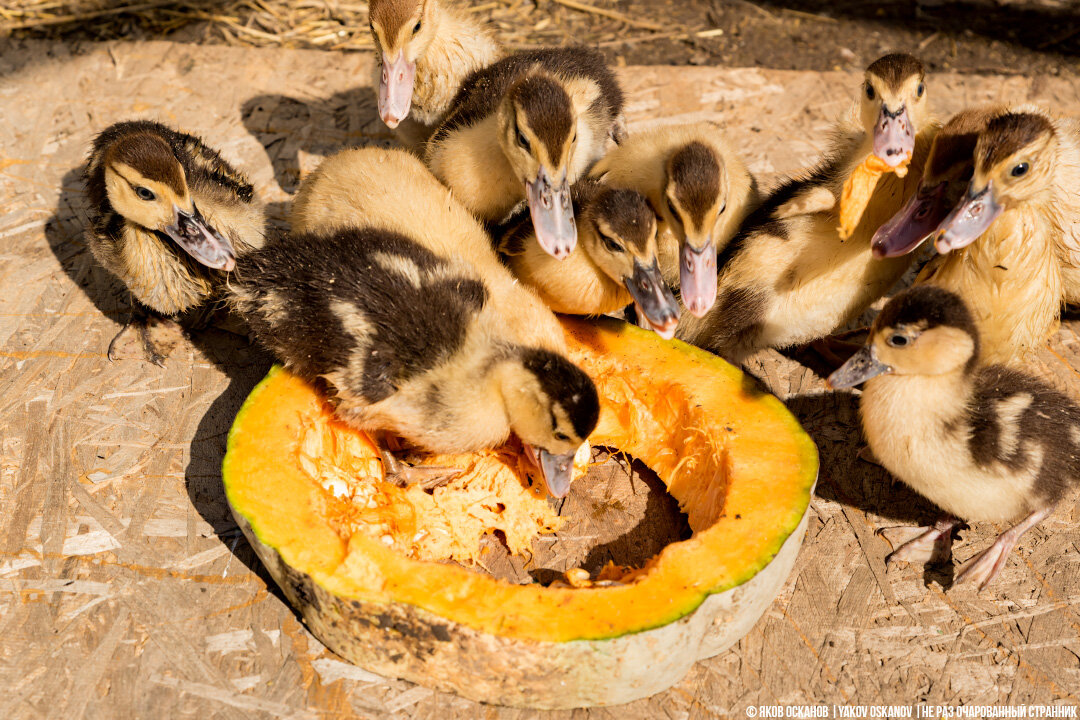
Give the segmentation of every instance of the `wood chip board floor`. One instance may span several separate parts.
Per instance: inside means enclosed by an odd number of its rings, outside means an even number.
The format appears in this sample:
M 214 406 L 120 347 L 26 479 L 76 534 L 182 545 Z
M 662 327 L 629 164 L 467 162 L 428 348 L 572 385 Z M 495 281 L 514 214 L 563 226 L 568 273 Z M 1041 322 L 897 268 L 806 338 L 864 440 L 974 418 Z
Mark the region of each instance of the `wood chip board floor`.
M 151 117 L 198 132 L 249 173 L 279 221 L 301 174 L 340 146 L 392 141 L 377 115 L 370 87 L 371 55 L 154 43 L 68 46 L 53 43 L 0 41 L 0 549 L 0 718 L 317 717 L 518 718 L 532 712 L 489 707 L 372 674 L 338 660 L 306 632 L 262 572 L 228 515 L 218 474 L 227 430 L 242 399 L 268 366 L 266 356 L 225 331 L 211 331 L 179 346 L 163 369 L 131 357 L 109 363 L 104 350 L 126 316 L 127 302 L 89 254 L 81 234 L 86 212 L 78 171 L 93 133 L 122 118 Z M 1075 495 L 1021 542 L 997 584 L 983 593 L 949 586 L 951 571 L 885 568 L 886 545 L 875 529 L 932 518 L 934 509 L 855 456 L 859 435 L 854 397 L 826 392 L 819 377 L 790 359 L 766 353 L 754 370 L 800 417 L 821 447 L 821 474 L 803 552 L 786 588 L 744 640 L 721 656 L 700 663 L 672 690 L 618 709 L 576 711 L 573 717 L 672 718 L 742 716 L 747 704 L 1075 703 L 1080 695 L 1080 535 Z M 631 128 L 660 119 L 720 121 L 762 180 L 806 166 L 825 145 L 830 120 L 847 108 L 860 80 L 855 74 L 636 66 L 623 69 Z M 1057 78 L 943 76 L 931 78 L 932 103 L 944 115 L 976 102 L 1054 101 L 1061 111 L 1080 112 L 1077 83 Z M 1042 372 L 1075 396 L 1080 388 L 1080 322 L 1068 321 L 1039 358 Z M 985 547 L 999 528 L 985 525 L 964 532 L 954 552 L 960 562 Z

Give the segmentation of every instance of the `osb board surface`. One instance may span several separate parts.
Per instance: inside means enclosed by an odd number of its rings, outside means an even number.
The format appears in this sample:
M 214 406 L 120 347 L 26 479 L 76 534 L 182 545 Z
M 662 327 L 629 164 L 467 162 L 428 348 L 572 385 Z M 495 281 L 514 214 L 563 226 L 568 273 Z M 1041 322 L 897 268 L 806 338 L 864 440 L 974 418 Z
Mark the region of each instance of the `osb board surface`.
M 103 353 L 127 306 L 87 252 L 80 234 L 86 211 L 77 172 L 92 134 L 121 117 L 154 117 L 197 131 L 247 170 L 279 218 L 300 173 L 341 145 L 390 140 L 377 119 L 369 88 L 370 58 L 364 55 L 149 44 L 92 46 L 76 56 L 53 44 L 6 44 L 0 55 L 0 504 L 0 717 L 500 717 L 529 717 L 526 711 L 486 707 L 399 681 L 384 680 L 338 660 L 308 634 L 270 586 L 227 514 L 218 475 L 226 433 L 239 403 L 267 367 L 267 357 L 227 331 L 211 330 L 178 349 L 163 369 L 131 358 L 109 364 Z M 726 654 L 701 663 L 673 690 L 624 708 L 577 711 L 575 717 L 739 717 L 748 703 L 1073 703 L 1080 697 L 1080 548 L 1075 495 L 1021 542 L 997 584 L 981 594 L 951 585 L 951 568 L 884 568 L 887 545 L 873 533 L 878 528 L 932 518 L 933 508 L 889 480 L 885 471 L 855 459 L 859 438 L 854 397 L 826 392 L 819 377 L 792 361 L 772 354 L 754 369 L 798 414 L 822 449 L 821 475 L 805 544 L 789 584 L 748 636 Z M 829 120 L 845 108 L 859 80 L 851 74 L 655 68 L 625 69 L 631 124 L 659 117 L 721 120 L 756 172 L 767 178 L 806 165 L 823 146 Z M 933 77 L 932 102 L 944 114 L 972 102 L 1052 100 L 1063 110 L 1080 111 L 1076 84 L 1056 78 Z M 1040 358 L 1044 373 L 1077 396 L 1080 341 L 1070 321 Z M 963 532 L 954 554 L 963 561 L 985 546 L 999 528 L 981 526 Z

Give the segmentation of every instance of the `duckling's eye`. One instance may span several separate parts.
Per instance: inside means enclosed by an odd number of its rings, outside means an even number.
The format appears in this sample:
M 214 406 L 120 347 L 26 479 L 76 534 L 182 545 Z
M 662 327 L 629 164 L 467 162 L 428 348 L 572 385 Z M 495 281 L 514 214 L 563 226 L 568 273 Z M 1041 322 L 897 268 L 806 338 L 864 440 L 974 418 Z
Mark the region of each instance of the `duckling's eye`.
M 865 86 L 865 93 L 868 100 L 874 100 L 876 95 L 875 91 L 872 85 L 868 82 Z
M 420 32 L 422 25 L 422 21 L 418 20 L 414 27 L 412 31 L 414 35 Z
M 1026 161 L 1018 164 L 1012 168 L 1011 173 L 1012 177 L 1020 177 L 1024 175 L 1029 171 L 1029 165 Z
M 555 432 L 553 435 L 554 438 L 559 441 L 569 441 L 570 438 L 564 433 L 560 432 Z
M 673 219 L 679 220 L 679 216 L 675 207 L 673 203 L 669 197 L 666 201 L 667 208 L 669 212 Z
M 519 129 L 517 135 L 517 141 L 520 146 L 526 151 L 530 151 L 530 144 L 527 138 L 524 134 L 522 130 Z
M 609 236 L 601 234 L 602 239 L 607 250 L 614 253 L 620 253 L 625 252 L 625 248 Z
M 894 334 L 887 339 L 887 344 L 893 347 L 904 347 L 909 344 L 909 339 L 905 335 L 899 334 Z
M 917 88 L 917 97 L 921 98 L 924 95 L 925 91 L 925 85 L 924 83 L 920 83 Z
M 153 201 L 156 197 L 154 193 L 149 189 L 145 187 L 140 186 L 135 188 L 136 195 L 141 199 L 145 201 Z

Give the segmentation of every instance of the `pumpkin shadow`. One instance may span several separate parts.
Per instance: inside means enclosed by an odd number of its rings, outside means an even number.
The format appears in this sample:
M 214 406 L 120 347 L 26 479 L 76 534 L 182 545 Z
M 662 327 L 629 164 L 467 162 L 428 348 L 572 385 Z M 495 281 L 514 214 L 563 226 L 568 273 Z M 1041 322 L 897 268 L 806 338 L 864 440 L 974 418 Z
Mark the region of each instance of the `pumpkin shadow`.
M 298 188 L 305 155 L 327 156 L 343 148 L 373 146 L 392 147 L 397 145 L 393 135 L 379 118 L 376 99 L 370 87 L 360 87 L 337 93 L 325 99 L 306 100 L 282 95 L 265 94 L 248 99 L 242 106 L 241 119 L 249 133 L 264 147 L 273 168 L 276 181 L 285 193 L 294 194 Z

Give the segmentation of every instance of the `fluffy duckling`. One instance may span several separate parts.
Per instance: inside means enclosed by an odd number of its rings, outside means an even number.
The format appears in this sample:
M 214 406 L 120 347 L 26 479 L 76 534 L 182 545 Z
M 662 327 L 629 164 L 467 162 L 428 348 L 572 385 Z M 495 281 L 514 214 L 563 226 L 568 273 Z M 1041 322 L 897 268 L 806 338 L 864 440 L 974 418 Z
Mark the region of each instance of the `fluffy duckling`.
M 573 250 L 576 238 L 570 187 L 603 153 L 609 140 L 619 129 L 624 95 L 600 52 L 582 47 L 540 49 L 514 54 L 468 76 L 453 103 L 453 110 L 427 144 L 426 160 L 433 173 L 454 192 L 455 197 L 480 219 L 490 223 L 504 222 L 519 202 L 527 201 L 539 244 L 556 258 L 563 258 Z
M 405 121 L 398 133 L 407 144 L 415 146 L 423 142 L 446 115 L 463 79 L 471 73 L 496 61 L 501 55 L 501 50 L 491 31 L 471 13 L 440 0 L 370 0 L 369 5 L 369 23 L 376 50 L 375 82 L 380 118 L 393 130 Z
M 605 155 L 593 168 L 590 174 L 615 187 L 632 189 L 645 194 L 659 220 L 660 264 L 665 280 L 680 291 L 682 301 L 692 314 L 701 317 L 713 306 L 717 289 L 717 248 L 726 246 L 758 199 L 757 186 L 741 158 L 731 150 L 718 125 L 710 121 L 657 127 L 635 133 Z
M 855 110 L 861 124 L 850 121 L 840 127 L 831 150 L 817 167 L 803 177 L 786 180 L 748 217 L 736 237 L 720 252 L 717 302 L 703 318 L 683 317 L 675 336 L 739 362 L 760 349 L 795 345 L 823 338 L 858 316 L 901 277 L 911 258 L 875 259 L 871 251 L 871 235 L 913 195 L 936 128 L 928 108 L 923 65 L 909 55 L 887 55 L 868 66 Z M 845 240 L 840 237 L 838 204 L 844 184 L 872 153 L 891 163 L 910 154 L 909 170 L 903 178 L 890 172 L 879 178 L 851 237 Z
M 442 453 L 466 452 L 499 446 L 513 431 L 526 445 L 552 495 L 562 498 L 569 490 L 574 452 L 595 427 L 599 411 L 597 391 L 588 376 L 566 358 L 563 331 L 553 314 L 498 261 L 485 230 L 427 170 L 419 160 L 407 152 L 370 148 L 347 150 L 327 159 L 302 185 L 293 209 L 293 233 L 246 257 L 234 287 L 236 305 L 261 341 L 295 372 L 308 379 L 326 379 L 336 396 L 338 416 L 365 431 L 394 433 L 422 449 Z M 400 481 L 431 483 L 431 478 L 411 472 L 383 450 L 388 472 Z
M 265 213 L 246 178 L 198 138 L 150 121 L 128 121 L 114 124 L 99 134 L 94 141 L 84 176 L 90 205 L 90 224 L 86 236 L 93 255 L 105 268 L 120 279 L 143 308 L 173 318 L 207 303 L 221 291 L 228 271 L 233 270 L 237 256 L 264 243 Z M 164 359 L 148 335 L 145 322 L 138 323 L 147 357 L 159 365 Z M 108 350 L 111 359 L 115 337 Z
M 1000 365 L 980 365 L 980 339 L 976 325 L 964 302 L 955 293 L 933 286 L 917 286 L 898 295 L 886 305 L 873 324 L 868 344 L 828 379 L 830 386 L 842 389 L 866 382 L 860 401 L 863 428 L 873 454 L 890 472 L 950 514 L 890 555 L 889 560 L 925 561 L 951 542 L 951 531 L 960 521 L 1019 522 L 998 537 L 994 544 L 968 563 L 956 580 L 985 586 L 998 575 L 1019 537 L 1049 514 L 1071 484 L 1080 478 L 1080 407 L 1036 378 Z
M 940 226 L 939 252 L 919 274 L 916 284 L 931 284 L 951 290 L 963 297 L 973 312 L 982 340 L 983 362 L 1008 363 L 1019 361 L 1043 343 L 1056 326 L 1062 301 L 1062 269 L 1057 252 L 1062 229 L 1041 196 L 1053 181 L 1053 155 L 1038 138 L 1050 126 L 1042 114 L 1008 111 L 1002 108 L 986 107 L 963 111 L 948 122 L 935 140 L 918 195 L 875 236 L 875 252 L 887 256 L 909 251 Z M 993 187 L 1007 204 L 1008 210 L 997 204 Z
M 650 328 L 667 339 L 673 338 L 679 315 L 678 303 L 662 277 L 658 261 L 657 228 L 656 218 L 645 197 L 634 190 L 613 188 L 592 178 L 584 178 L 572 186 L 575 214 L 578 219 L 579 243 L 564 260 L 556 260 L 536 243 L 533 227 L 524 209 L 513 217 L 502 234 L 500 249 L 514 274 L 524 283 L 535 290 L 546 304 L 557 312 L 581 315 L 597 315 L 617 312 L 633 301 Z

